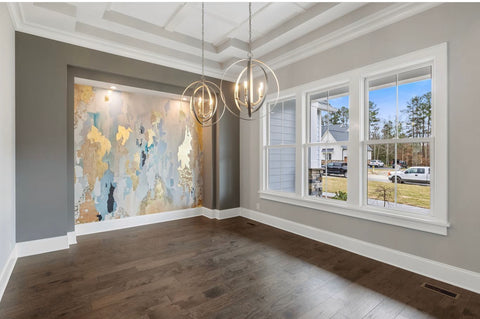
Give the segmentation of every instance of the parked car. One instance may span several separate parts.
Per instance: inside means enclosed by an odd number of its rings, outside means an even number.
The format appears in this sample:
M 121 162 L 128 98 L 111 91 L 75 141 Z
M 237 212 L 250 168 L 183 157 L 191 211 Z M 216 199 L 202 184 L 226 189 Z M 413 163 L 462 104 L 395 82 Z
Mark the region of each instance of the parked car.
M 397 165 L 401 168 L 407 168 L 407 163 L 404 161 L 397 160 Z M 395 165 L 393 160 L 392 159 L 391 166 L 393 168 L 395 168 Z
M 398 184 L 399 183 L 409 182 L 414 183 L 430 183 L 430 167 L 422 166 L 415 167 L 411 167 L 407 169 L 402 171 L 390 172 L 388 173 L 388 177 L 391 182 L 395 182 L 395 178 Z
M 384 163 L 380 160 L 371 160 L 368 165 L 370 167 L 384 167 Z
M 330 162 L 332 163 L 328 163 L 325 171 L 325 168 L 323 168 L 327 175 L 335 174 L 336 175 L 342 175 L 345 177 L 347 177 L 347 163 L 345 162 Z

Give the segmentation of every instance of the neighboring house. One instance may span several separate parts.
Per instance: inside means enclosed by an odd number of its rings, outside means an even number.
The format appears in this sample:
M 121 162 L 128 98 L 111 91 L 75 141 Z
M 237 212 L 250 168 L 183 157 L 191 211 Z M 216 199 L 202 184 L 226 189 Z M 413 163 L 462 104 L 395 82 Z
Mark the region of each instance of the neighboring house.
M 348 125 L 338 124 L 332 124 L 322 126 L 320 143 L 332 144 L 325 147 L 312 148 L 311 156 L 310 160 L 311 168 L 318 168 L 325 164 L 325 161 L 330 162 L 342 161 L 347 162 L 348 158 L 348 150 L 346 145 L 342 145 L 341 142 L 346 142 L 349 138 L 349 129 Z M 371 156 L 372 150 L 369 145 L 368 150 L 367 159 L 371 161 Z

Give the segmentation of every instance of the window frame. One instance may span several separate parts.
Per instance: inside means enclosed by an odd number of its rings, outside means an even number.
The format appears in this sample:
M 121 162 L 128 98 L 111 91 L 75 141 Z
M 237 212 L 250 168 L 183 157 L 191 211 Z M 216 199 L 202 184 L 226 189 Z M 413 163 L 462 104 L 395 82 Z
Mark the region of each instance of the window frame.
M 350 147 L 350 143 L 351 139 L 349 135 L 349 141 L 335 142 L 337 143 L 315 142 L 311 142 L 311 112 L 310 97 L 312 95 L 332 90 L 343 87 L 348 87 L 349 105 L 348 104 L 349 114 L 349 121 L 350 119 L 350 110 L 351 106 L 350 89 L 350 80 L 338 81 L 334 85 L 321 86 L 313 90 L 309 90 L 301 93 L 306 96 L 304 97 L 306 102 L 303 108 L 306 110 L 301 110 L 306 121 L 305 129 L 303 133 L 305 138 L 302 144 L 302 152 L 304 155 L 304 160 L 302 169 L 303 179 L 303 189 L 308 190 L 308 154 L 309 148 L 316 147 L 324 148 L 346 145 L 348 150 Z M 301 194 L 304 199 L 312 200 L 322 202 L 336 204 L 343 206 L 350 201 L 347 196 L 347 202 L 323 197 L 317 198 L 310 196 L 308 192 Z M 347 178 L 347 194 L 348 192 L 348 182 L 349 178 Z
M 436 112 L 436 106 L 433 101 L 434 89 L 433 79 L 434 75 L 433 66 L 434 64 L 433 59 L 416 63 L 413 60 L 411 65 L 404 67 L 398 67 L 392 71 L 391 69 L 388 72 L 376 73 L 372 76 L 364 76 L 363 81 L 364 99 L 363 103 L 364 121 L 364 134 L 363 141 L 365 141 L 365 145 L 363 148 L 365 163 L 368 163 L 367 155 L 368 156 L 367 150 L 368 145 L 374 145 L 391 144 L 395 145 L 421 143 L 427 143 L 431 144 L 429 157 L 431 162 L 429 166 L 435 168 L 435 154 L 434 149 L 435 141 L 433 137 L 434 135 L 434 129 L 436 125 L 433 119 Z M 369 109 L 369 93 L 368 82 L 376 80 L 380 78 L 391 76 L 427 66 L 432 66 L 432 78 L 431 76 L 432 84 L 431 90 L 432 94 L 432 129 L 431 136 L 427 137 L 401 138 L 394 137 L 389 139 L 371 139 L 370 136 Z M 433 211 L 434 201 L 434 176 L 431 175 L 430 192 L 430 208 L 427 214 L 430 218 L 434 219 L 435 215 Z M 372 207 L 376 209 L 374 205 L 368 205 L 368 177 L 363 180 L 364 190 L 362 196 L 362 206 L 367 209 Z M 390 211 L 407 216 L 412 215 L 417 217 L 418 213 L 411 213 L 405 210 L 397 209 L 395 206 L 387 209 Z
M 272 192 L 266 188 L 265 141 L 268 116 L 261 118 L 259 126 L 261 139 L 260 148 L 260 182 L 259 197 L 262 199 L 280 202 L 326 212 L 339 214 L 437 234 L 446 235 L 449 226 L 448 217 L 448 130 L 447 42 L 372 64 L 282 91 L 280 100 L 295 97 L 296 101 L 296 182 L 295 193 Z M 366 204 L 366 191 L 367 181 L 366 170 L 368 158 L 367 146 L 373 142 L 368 140 L 368 116 L 368 103 L 366 103 L 366 79 L 384 74 L 400 72 L 427 63 L 432 63 L 432 133 L 428 140 L 431 144 L 431 214 L 427 215 L 397 210 L 379 208 Z M 349 169 L 347 182 L 348 198 L 347 202 L 332 200 L 319 200 L 308 195 L 307 167 L 309 138 L 308 94 L 331 88 L 339 87 L 346 84 L 349 88 L 349 128 L 348 155 Z M 273 95 L 268 95 L 266 100 L 270 102 L 275 99 Z M 266 115 L 266 107 L 261 112 Z
M 262 111 L 262 120 L 264 120 L 266 129 L 264 130 L 262 147 L 261 154 L 263 171 L 260 175 L 264 177 L 261 180 L 261 186 L 262 184 L 264 189 L 273 194 L 278 194 L 282 196 L 289 195 L 293 194 L 297 192 L 297 184 L 295 180 L 295 190 L 292 194 L 291 192 L 271 190 L 268 188 L 269 182 L 269 169 L 268 162 L 269 164 L 268 152 L 270 149 L 295 148 L 295 157 L 297 157 L 298 150 L 296 144 L 280 144 L 270 145 L 270 118 L 269 114 L 271 106 L 273 105 L 275 101 L 269 101 L 265 104 L 269 112 L 263 113 Z M 286 101 L 293 100 L 295 101 L 295 108 L 298 109 L 298 104 L 294 96 L 289 95 L 278 99 L 275 104 L 282 103 Z M 298 124 L 296 119 L 295 126 L 295 138 L 297 141 L 298 135 Z M 297 174 L 297 161 L 295 161 L 295 177 Z

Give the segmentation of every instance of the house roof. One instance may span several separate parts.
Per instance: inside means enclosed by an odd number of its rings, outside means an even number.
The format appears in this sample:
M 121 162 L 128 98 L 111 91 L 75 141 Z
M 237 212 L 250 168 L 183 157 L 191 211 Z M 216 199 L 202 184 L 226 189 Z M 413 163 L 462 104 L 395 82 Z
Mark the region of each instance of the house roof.
M 322 127 L 322 137 L 324 137 L 328 130 L 336 142 L 344 141 L 348 141 L 349 137 L 349 129 L 348 125 L 338 124 L 329 124 L 331 125 L 326 125 Z M 367 149 L 370 151 L 373 149 L 368 145 Z M 342 149 L 347 149 L 347 147 L 342 145 Z
M 344 141 L 348 141 L 349 137 L 348 125 L 334 124 L 329 124 L 331 125 L 326 125 L 322 127 L 322 136 L 323 138 L 327 131 L 328 130 L 333 137 L 337 142 Z

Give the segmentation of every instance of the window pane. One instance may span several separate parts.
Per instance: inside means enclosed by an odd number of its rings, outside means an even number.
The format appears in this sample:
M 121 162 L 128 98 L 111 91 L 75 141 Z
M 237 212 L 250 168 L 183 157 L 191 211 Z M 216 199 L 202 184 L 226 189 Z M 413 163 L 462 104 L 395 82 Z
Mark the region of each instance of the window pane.
M 283 107 L 283 103 L 277 103 L 273 109 L 269 114 L 269 119 L 270 129 L 269 133 L 270 139 L 270 145 L 278 145 L 282 144 L 282 130 L 283 132 L 282 123 L 283 112 L 282 111 Z
M 316 146 L 308 148 L 308 194 L 311 196 L 328 198 L 347 201 L 347 179 L 348 173 L 346 161 L 342 160 L 347 158 L 347 148 L 339 144 L 326 144 L 321 146 Z
M 341 87 L 318 93 L 311 94 L 309 98 L 310 108 L 310 142 L 315 143 L 321 142 L 324 143 L 333 143 L 337 142 L 348 141 L 349 113 L 349 102 L 348 87 Z
M 431 111 L 431 67 L 428 67 L 399 74 L 399 80 L 404 79 L 398 87 L 399 109 L 399 137 L 408 137 L 412 138 L 427 137 L 431 137 L 431 128 L 432 124 Z
M 367 188 L 368 205 L 411 212 L 424 213 L 428 213 L 430 206 L 431 191 L 430 186 L 430 147 L 429 143 L 395 143 L 390 144 L 385 144 L 369 145 L 367 152 L 379 159 L 370 161 L 367 170 L 368 181 Z M 380 161 L 385 162 L 384 166 L 373 165 Z
M 369 139 L 389 139 L 397 137 L 401 138 L 410 137 L 426 137 L 431 136 L 431 66 L 427 66 L 392 75 L 386 76 L 378 79 L 368 80 L 369 96 Z
M 272 111 L 269 113 L 270 145 L 288 145 L 296 143 L 296 130 L 295 126 L 296 118 L 296 103 L 295 99 L 291 99 L 293 100 L 288 100 L 277 103 L 273 108 L 273 104 L 270 107 Z
M 369 139 L 379 140 L 380 139 L 389 139 L 395 137 L 395 130 L 397 109 L 396 106 L 396 76 L 394 75 L 371 81 L 369 81 Z
M 296 107 L 295 100 L 287 100 L 289 101 L 284 101 L 283 106 L 283 144 L 296 144 L 296 117 L 295 111 L 296 113 Z
M 431 178 L 430 161 L 430 147 L 429 143 L 407 143 L 397 145 L 397 151 L 398 157 L 407 163 L 408 169 L 403 171 L 397 172 L 398 176 L 397 185 L 397 207 L 403 210 L 421 213 L 427 213 L 430 208 L 431 196 L 431 191 L 430 182 Z
M 295 192 L 295 147 L 289 148 L 274 148 L 268 149 L 268 189 L 270 190 L 288 192 Z

